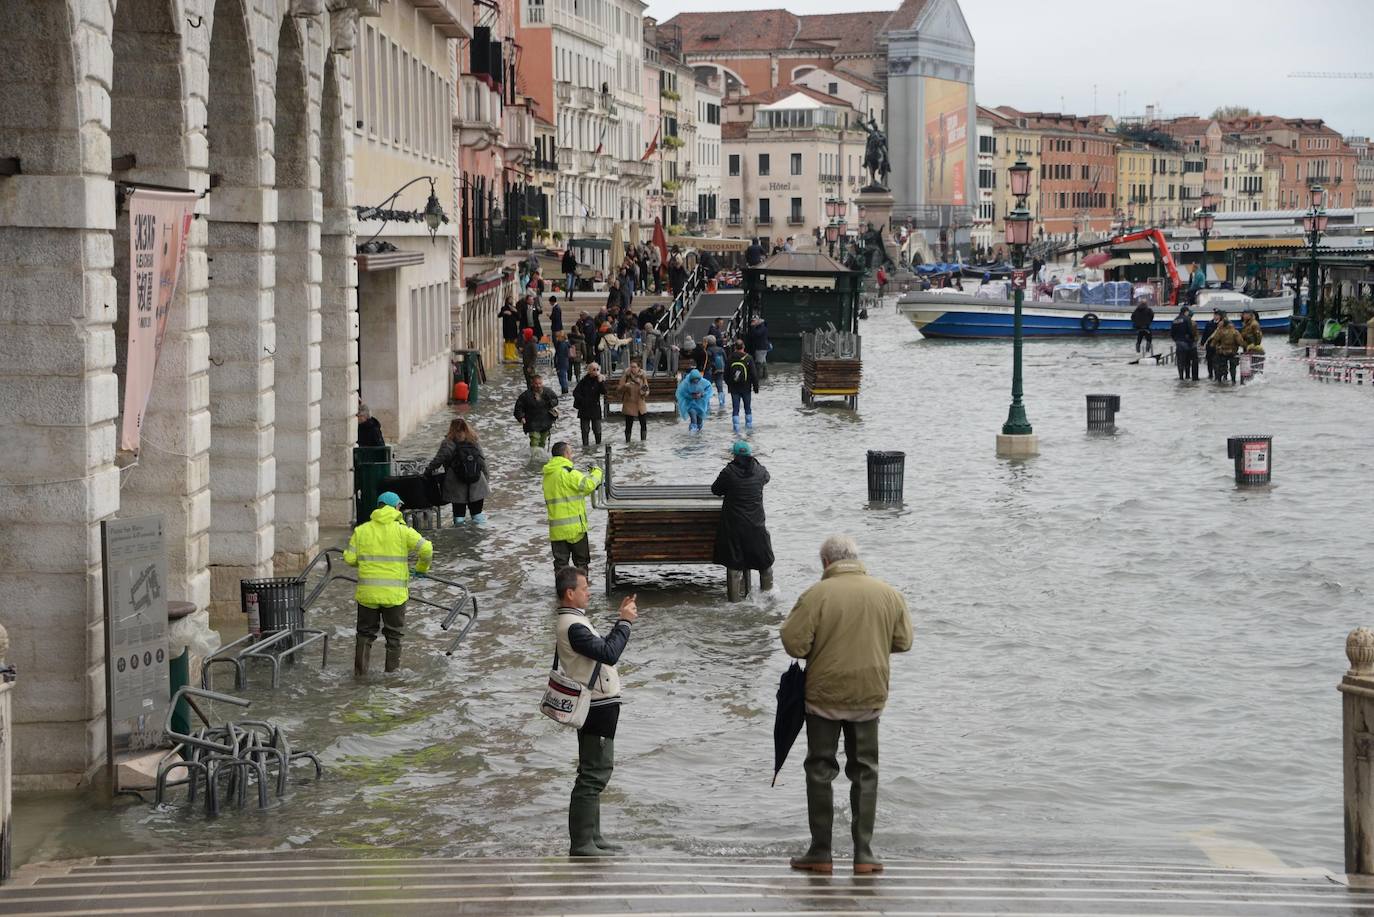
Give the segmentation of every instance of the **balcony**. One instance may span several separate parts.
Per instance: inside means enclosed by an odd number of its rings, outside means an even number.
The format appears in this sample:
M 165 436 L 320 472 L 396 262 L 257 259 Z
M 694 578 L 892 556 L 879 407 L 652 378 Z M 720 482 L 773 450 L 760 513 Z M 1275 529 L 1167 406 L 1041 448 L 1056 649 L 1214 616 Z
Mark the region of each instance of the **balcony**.
M 574 13 L 571 0 L 552 0 L 549 21 L 553 24 L 588 39 L 597 46 L 608 46 L 610 35 L 602 28 Z
M 755 218 L 756 225 L 771 226 L 773 221 L 771 215 L 761 215 Z
M 566 107 L 572 106 L 574 94 L 572 84 L 566 81 L 555 81 L 555 97 L 558 105 Z
M 805 221 L 805 217 L 801 214 L 790 214 L 788 217 L 787 222 L 789 226 L 797 226 L 804 225 Z
M 640 185 L 649 183 L 653 179 L 655 166 L 652 162 L 634 160 L 636 161 L 621 161 L 618 165 L 618 170 L 621 180 Z
M 619 174 L 618 162 L 616 157 L 606 154 L 601 154 L 596 156 L 596 171 L 600 174 L 608 176 L 615 177 Z
M 692 161 L 683 161 L 678 163 L 678 172 L 679 178 L 689 178 L 695 175 Z
M 480 150 L 488 148 L 503 137 L 501 97 L 478 77 L 464 73 L 460 79 L 458 106 L 454 119 L 454 127 L 459 128 L 459 146 Z M 529 133 L 532 138 L 532 122 Z
M 534 118 L 529 109 L 522 105 L 506 106 L 502 123 L 502 132 L 501 145 L 505 151 L 507 162 L 516 163 L 523 161 L 524 157 L 532 152 L 534 147 Z
M 473 5 L 467 0 L 413 0 L 413 5 L 424 18 L 431 23 L 438 32 L 446 38 L 463 40 L 473 38 Z
M 741 214 L 737 213 L 728 213 L 725 219 L 726 225 L 731 226 L 741 226 L 743 223 L 743 218 Z
M 557 167 L 558 171 L 572 174 L 576 174 L 577 170 L 577 163 L 574 151 L 567 149 L 559 149 L 556 151 L 557 161 Z
M 527 25 L 534 25 L 546 23 L 545 7 L 541 4 L 527 3 L 523 5 Z
M 582 108 L 589 110 L 595 110 L 598 106 L 599 97 L 595 90 L 589 87 L 577 86 L 573 88 L 574 104 Z
M 839 174 L 823 173 L 818 176 L 820 182 L 823 184 L 838 184 L 842 182 L 842 178 Z

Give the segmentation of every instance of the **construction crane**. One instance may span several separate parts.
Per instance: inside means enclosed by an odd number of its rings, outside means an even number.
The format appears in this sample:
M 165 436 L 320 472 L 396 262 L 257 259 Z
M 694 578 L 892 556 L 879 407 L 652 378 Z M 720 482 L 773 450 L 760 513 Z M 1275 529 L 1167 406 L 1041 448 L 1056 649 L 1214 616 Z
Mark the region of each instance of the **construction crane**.
M 1374 79 L 1374 72 L 1341 72 L 1319 71 L 1296 71 L 1288 74 L 1288 78 L 1313 78 L 1336 79 Z

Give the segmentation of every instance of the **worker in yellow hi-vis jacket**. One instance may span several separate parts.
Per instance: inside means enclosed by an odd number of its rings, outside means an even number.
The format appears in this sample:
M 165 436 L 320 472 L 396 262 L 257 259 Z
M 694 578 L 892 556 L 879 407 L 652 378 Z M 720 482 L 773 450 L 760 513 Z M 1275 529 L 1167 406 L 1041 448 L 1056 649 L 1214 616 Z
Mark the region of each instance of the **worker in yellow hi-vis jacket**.
M 380 630 L 384 635 L 386 644 L 385 672 L 392 672 L 400 667 L 405 605 L 408 600 L 409 558 L 413 552 L 417 555 L 416 572 L 422 574 L 429 570 L 433 553 L 432 544 L 404 522 L 401 511 L 402 503 L 397 493 L 387 491 L 379 496 L 378 503 L 369 520 L 355 528 L 344 554 L 344 562 L 358 568 L 358 583 L 356 591 L 357 619 L 354 671 L 356 677 L 366 676 L 369 664 L 371 647 Z

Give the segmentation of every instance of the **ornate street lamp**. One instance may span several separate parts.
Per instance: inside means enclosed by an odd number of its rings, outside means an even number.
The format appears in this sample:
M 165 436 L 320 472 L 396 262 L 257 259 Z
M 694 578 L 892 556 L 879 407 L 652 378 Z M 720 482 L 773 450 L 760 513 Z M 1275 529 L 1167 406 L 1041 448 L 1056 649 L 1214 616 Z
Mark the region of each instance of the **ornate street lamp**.
M 362 244 L 367 244 L 377 237 L 388 222 L 401 222 L 422 221 L 428 229 L 433 243 L 440 225 L 448 222 L 448 218 L 441 205 L 436 192 L 436 178 L 432 176 L 421 176 L 406 183 L 376 206 L 354 206 L 358 220 L 380 220 L 382 224 L 374 234 Z M 407 211 L 391 209 L 402 192 L 421 181 L 428 181 L 430 185 L 430 192 L 423 211 Z
M 1128 201 L 1126 218 L 1127 220 L 1127 232 L 1132 232 L 1135 228 L 1135 200 L 1133 198 Z
M 825 227 L 825 237 L 828 244 L 830 257 L 834 257 L 835 244 L 839 237 L 839 229 L 837 224 L 833 222 Z
M 1077 249 L 1080 229 L 1082 224 L 1079 216 L 1075 215 L 1072 220 L 1073 242 L 1074 253 L 1073 258 L 1073 267 L 1077 268 L 1078 264 L 1079 254 Z
M 1303 219 L 1303 225 L 1310 248 L 1310 272 L 1307 314 L 1308 318 L 1305 336 L 1320 341 L 1322 336 L 1321 311 L 1321 292 L 1319 282 L 1319 269 L 1317 259 L 1317 246 L 1322 235 L 1327 229 L 1329 217 L 1322 206 L 1325 191 L 1319 184 L 1313 184 L 1309 189 L 1310 209 Z
M 1016 201 L 1016 207 L 1005 217 L 1006 241 L 1012 253 L 1012 261 L 1014 268 L 1014 328 L 1012 398 L 1007 419 L 1002 428 L 1003 438 L 999 438 L 998 454 L 1027 455 L 1036 453 L 1036 442 L 1032 439 L 1006 441 L 1005 437 L 1029 437 L 1034 433 L 1023 406 L 1022 367 L 1023 332 L 1022 315 L 1026 279 L 1023 271 L 1025 251 L 1031 240 L 1032 218 L 1026 206 L 1026 200 L 1030 192 L 1031 168 L 1021 157 L 1009 170 L 1009 188 Z
M 1201 197 L 1202 206 L 1197 212 L 1195 216 L 1196 227 L 1199 231 L 1201 237 L 1202 247 L 1199 264 L 1199 268 L 1202 272 L 1204 286 L 1206 275 L 1206 260 L 1208 240 L 1214 225 L 1214 216 L 1212 211 L 1213 199 L 1211 192 L 1204 191 Z

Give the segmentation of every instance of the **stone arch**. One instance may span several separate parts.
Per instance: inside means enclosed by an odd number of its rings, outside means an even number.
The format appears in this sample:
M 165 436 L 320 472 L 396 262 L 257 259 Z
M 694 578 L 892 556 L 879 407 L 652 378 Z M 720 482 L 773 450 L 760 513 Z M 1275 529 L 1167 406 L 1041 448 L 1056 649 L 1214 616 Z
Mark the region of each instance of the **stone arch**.
M 793 82 L 810 73 L 818 69 L 813 65 L 801 65 L 793 68 L 790 77 L 789 82 Z
M 205 350 L 203 252 L 187 258 L 168 317 L 168 326 L 143 427 L 137 467 L 126 473 L 120 495 L 124 515 L 159 514 L 164 518 L 168 559 L 169 595 L 204 607 L 210 599 L 206 555 L 210 506 L 203 468 L 209 437 Z M 113 179 L 187 188 L 197 185 L 188 171 L 185 76 L 181 13 L 175 0 L 118 0 L 113 17 L 110 144 Z M 121 212 L 114 223 L 114 280 L 116 291 L 116 373 L 123 379 L 128 311 L 128 217 Z M 204 223 L 197 223 L 191 234 L 203 238 Z
M 273 299 L 275 194 L 263 185 L 264 161 L 271 162 L 263 150 L 253 27 L 243 0 L 216 0 L 204 26 L 209 27 L 207 125 L 210 184 L 207 212 L 206 254 L 209 260 L 208 327 L 211 439 L 208 475 L 212 498 L 209 546 L 212 605 L 223 612 L 238 607 L 239 579 L 270 575 L 275 544 L 274 509 L 274 353 L 276 349 Z
M 111 283 L 113 196 L 109 189 L 106 97 L 109 81 L 110 10 L 72 1 L 29 4 L 7 18 L 0 39 L 0 157 L 19 159 L 21 174 L 0 178 L 0 386 L 11 395 L 0 403 L 6 436 L 0 442 L 5 481 L 0 491 L 0 620 L 12 641 L 8 658 L 25 674 L 16 685 L 13 766 L 18 788 L 73 786 L 87 778 L 104 755 L 99 523 L 119 510 L 119 473 L 114 464 L 114 420 L 118 396 L 113 364 L 114 287 Z
M 274 571 L 297 569 L 312 556 L 318 541 L 319 486 L 320 334 L 320 212 L 318 182 L 311 149 L 315 141 L 307 76 L 307 53 L 301 20 L 285 16 L 278 32 L 276 60 L 273 157 L 277 205 L 274 306 L 277 344 L 274 360 L 276 389 L 274 418 L 276 475 Z
M 320 243 L 321 267 L 321 398 L 320 521 L 327 525 L 346 525 L 352 516 L 352 449 L 357 439 L 356 413 L 359 391 L 357 281 L 349 179 L 351 133 L 346 128 L 349 107 L 343 93 L 346 84 L 338 69 L 344 59 L 333 53 L 326 55 L 321 103 L 320 125 L 321 193 L 323 218 Z

